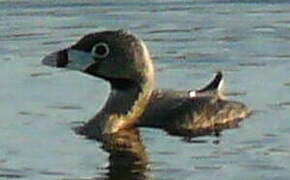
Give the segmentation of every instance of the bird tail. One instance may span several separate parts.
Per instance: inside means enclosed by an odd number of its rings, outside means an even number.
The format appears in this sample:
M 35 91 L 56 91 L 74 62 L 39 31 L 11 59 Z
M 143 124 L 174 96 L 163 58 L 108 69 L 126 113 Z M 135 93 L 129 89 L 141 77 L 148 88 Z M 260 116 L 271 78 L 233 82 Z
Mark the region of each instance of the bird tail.
M 190 91 L 190 95 L 191 97 L 200 96 L 217 96 L 217 95 L 222 97 L 222 89 L 224 80 L 223 73 L 220 71 L 218 71 L 215 75 L 213 79 L 205 86 L 202 88 L 198 89 L 194 91 Z
M 198 93 L 200 93 L 211 92 L 216 91 L 217 92 L 222 90 L 224 78 L 223 79 L 223 75 L 221 71 L 218 71 L 215 75 L 213 79 L 204 87 L 195 91 Z

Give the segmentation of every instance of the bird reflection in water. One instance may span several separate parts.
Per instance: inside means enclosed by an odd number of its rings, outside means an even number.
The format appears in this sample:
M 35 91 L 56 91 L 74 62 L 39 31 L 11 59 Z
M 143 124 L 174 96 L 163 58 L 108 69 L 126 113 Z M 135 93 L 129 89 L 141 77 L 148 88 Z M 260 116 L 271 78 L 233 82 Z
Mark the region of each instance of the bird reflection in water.
M 102 142 L 102 149 L 109 153 L 109 159 L 108 157 L 109 164 L 106 168 L 108 171 L 106 175 L 105 179 L 118 180 L 124 180 L 135 179 L 142 180 L 151 179 L 150 170 L 151 170 L 150 163 L 149 155 L 143 142 L 138 128 L 132 128 L 119 131 L 118 133 L 106 135 L 101 139 L 97 139 L 97 140 Z M 187 143 L 209 143 L 205 140 L 199 140 L 195 137 L 206 136 L 214 136 L 219 137 L 223 129 L 234 128 L 238 128 L 239 126 L 238 122 L 221 126 L 217 127 L 214 129 L 204 131 L 188 132 L 185 134 L 181 132 L 177 133 L 176 131 L 172 132 L 166 131 L 171 135 L 177 135 L 182 138 L 183 141 Z M 221 139 L 217 138 L 211 143 L 215 144 L 219 144 L 220 140 Z M 90 139 L 95 141 L 96 139 Z
M 149 169 L 149 159 L 144 145 L 138 129 L 136 128 L 130 128 L 132 129 L 123 130 L 115 134 L 107 135 L 103 138 L 103 142 L 102 148 L 109 153 L 109 164 L 107 168 L 109 173 L 106 174 L 108 179 L 124 180 L 133 179 L 149 179 L 148 173 Z

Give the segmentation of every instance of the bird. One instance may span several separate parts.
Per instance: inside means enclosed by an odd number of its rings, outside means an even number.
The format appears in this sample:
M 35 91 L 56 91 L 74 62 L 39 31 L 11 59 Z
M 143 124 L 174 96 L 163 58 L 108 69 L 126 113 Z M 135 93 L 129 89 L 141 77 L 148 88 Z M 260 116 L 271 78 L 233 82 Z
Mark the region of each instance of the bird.
M 144 41 L 131 32 L 124 30 L 106 30 L 87 34 L 70 47 L 54 52 L 46 56 L 42 61 L 43 64 L 50 66 L 80 71 L 84 73 L 107 81 L 110 85 L 110 92 L 105 104 L 102 108 L 96 115 L 83 125 L 77 128 L 77 133 L 89 137 L 87 138 L 101 139 L 106 135 L 111 135 L 133 127 L 140 127 L 159 128 L 165 130 L 170 134 L 183 135 L 197 135 L 215 131 L 236 125 L 251 114 L 251 110 L 247 106 L 240 102 L 229 100 L 224 96 L 222 89 L 224 78 L 222 71 L 218 71 L 212 80 L 205 87 L 194 90 L 187 90 L 159 89 L 155 88 L 155 73 L 153 59 Z

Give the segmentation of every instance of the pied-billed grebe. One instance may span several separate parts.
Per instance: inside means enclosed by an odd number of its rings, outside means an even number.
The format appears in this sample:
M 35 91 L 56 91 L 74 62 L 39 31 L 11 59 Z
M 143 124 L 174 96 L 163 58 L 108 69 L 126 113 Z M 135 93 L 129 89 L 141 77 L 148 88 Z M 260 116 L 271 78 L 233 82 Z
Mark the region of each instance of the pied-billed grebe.
M 82 71 L 93 76 L 99 77 L 109 82 L 111 86 L 111 91 L 108 99 L 101 111 L 87 123 L 79 129 L 79 133 L 83 134 L 91 138 L 100 138 L 102 135 L 115 133 L 122 129 L 138 126 L 162 128 L 170 132 L 181 134 L 184 132 L 199 132 L 205 130 L 210 130 L 221 125 L 232 123 L 242 119 L 249 115 L 250 111 L 246 106 L 238 102 L 224 100 L 220 94 L 220 87 L 223 79 L 222 72 L 217 73 L 213 81 L 204 88 L 196 91 L 154 90 L 154 70 L 153 63 L 147 48 L 144 42 L 131 33 L 120 30 L 93 33 L 86 35 L 75 44 L 68 48 L 51 54 L 44 58 L 43 63 L 52 66 Z

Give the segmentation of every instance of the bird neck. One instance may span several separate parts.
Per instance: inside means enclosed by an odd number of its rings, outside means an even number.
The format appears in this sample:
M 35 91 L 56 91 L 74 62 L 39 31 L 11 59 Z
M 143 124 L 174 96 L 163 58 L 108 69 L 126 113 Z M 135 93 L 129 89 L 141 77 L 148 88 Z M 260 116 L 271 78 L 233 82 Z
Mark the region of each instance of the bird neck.
M 135 76 L 136 78 L 132 80 L 124 80 L 117 82 L 111 82 L 111 92 L 107 101 L 102 111 L 102 114 L 106 114 L 103 122 L 102 130 L 103 134 L 109 134 L 117 132 L 122 129 L 128 128 L 136 125 L 139 121 L 140 117 L 146 109 L 151 97 L 152 93 L 154 89 L 155 80 L 154 71 L 154 66 L 147 49 L 143 43 L 144 49 L 144 59 L 140 62 L 144 63 L 138 74 Z
M 114 84 L 111 84 L 112 88 L 108 99 L 102 111 L 103 113 L 107 114 L 104 125 L 103 134 L 109 134 L 114 133 L 122 129 L 128 128 L 134 126 L 136 124 L 146 108 L 150 100 L 150 98 L 154 88 L 154 82 L 153 78 L 149 77 L 151 79 L 146 78 L 139 83 L 122 80 L 122 82 L 114 82 Z

